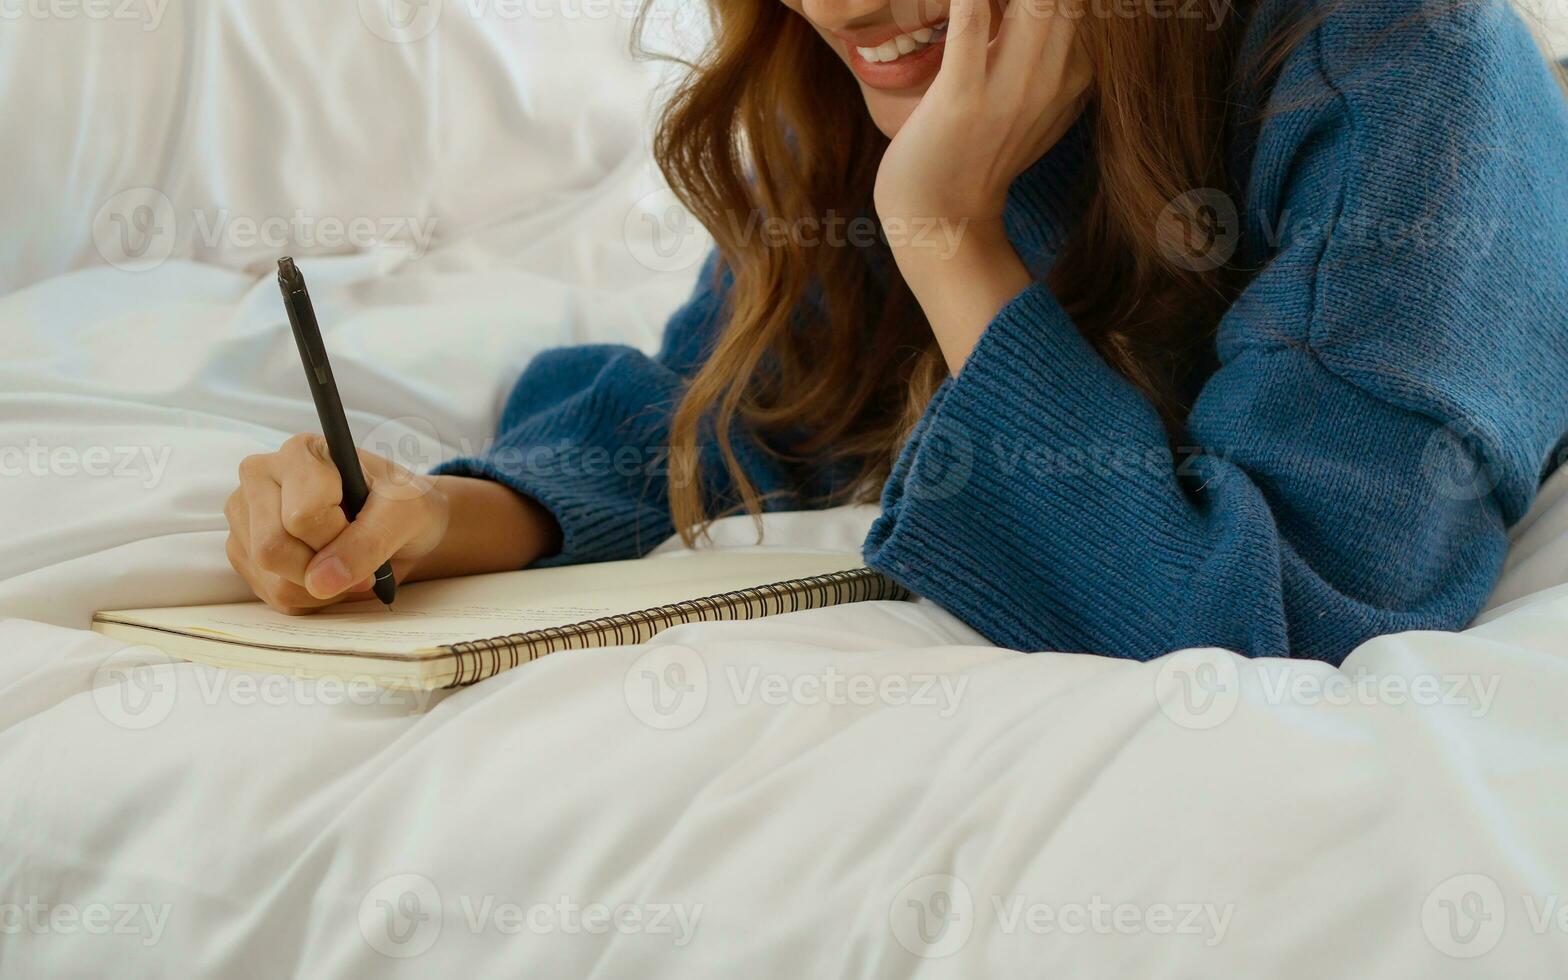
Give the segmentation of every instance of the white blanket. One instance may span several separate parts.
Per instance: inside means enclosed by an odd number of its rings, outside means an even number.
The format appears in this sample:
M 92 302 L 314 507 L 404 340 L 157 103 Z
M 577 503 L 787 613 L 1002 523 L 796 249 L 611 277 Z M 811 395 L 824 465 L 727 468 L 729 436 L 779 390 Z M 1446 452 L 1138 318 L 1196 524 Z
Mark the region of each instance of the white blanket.
M 312 423 L 271 280 L 176 262 L 140 277 L 89 269 L 0 300 L 8 356 L 0 364 L 0 442 L 7 454 L 0 523 L 0 635 L 0 972 L 8 976 L 459 975 L 1079 975 L 1546 975 L 1568 955 L 1561 900 L 1567 862 L 1568 594 L 1536 591 L 1564 578 L 1568 507 L 1542 506 L 1521 533 L 1500 601 L 1536 592 L 1465 635 L 1404 635 L 1368 643 L 1342 669 L 1194 651 L 1144 666 L 1091 657 L 1001 652 L 931 605 L 871 604 L 744 624 L 681 627 L 646 647 L 561 655 L 428 702 L 177 665 L 80 630 L 95 607 L 243 597 L 223 558 L 221 507 L 239 458 Z M 471 271 L 438 255 L 390 272 L 368 258 L 307 264 L 358 430 L 430 459 L 483 439 L 516 367 L 541 344 L 594 337 L 595 325 L 633 322 L 648 342 L 684 287 L 657 277 L 607 293 L 509 268 Z M 773 520 L 770 543 L 853 548 L 871 514 L 857 509 Z M 745 545 L 747 523 L 723 528 L 720 543 Z
M 1002 652 L 932 605 L 872 604 L 739 624 L 683 626 L 647 646 L 555 656 L 463 691 L 418 700 L 181 665 L 84 631 L 94 609 L 246 597 L 224 557 L 222 507 L 239 460 L 315 423 L 271 277 L 177 259 L 137 275 L 99 266 L 53 277 L 0 299 L 0 614 L 0 741 L 0 976 L 1013 976 L 1548 976 L 1568 963 L 1568 729 L 1568 548 L 1568 477 L 1559 477 L 1522 528 L 1487 622 L 1462 635 L 1417 634 L 1379 639 L 1334 668 L 1194 651 L 1143 666 L 1096 657 Z M 632 239 L 664 211 L 643 159 L 632 151 L 575 174 L 543 205 L 442 242 L 417 261 L 395 249 L 304 262 L 361 442 L 418 466 L 484 444 L 506 389 L 530 354 L 550 344 L 603 340 L 651 346 L 691 276 Z M 771 519 L 769 545 L 855 548 L 871 513 L 854 509 Z M 749 544 L 748 523 L 721 527 L 722 546 Z

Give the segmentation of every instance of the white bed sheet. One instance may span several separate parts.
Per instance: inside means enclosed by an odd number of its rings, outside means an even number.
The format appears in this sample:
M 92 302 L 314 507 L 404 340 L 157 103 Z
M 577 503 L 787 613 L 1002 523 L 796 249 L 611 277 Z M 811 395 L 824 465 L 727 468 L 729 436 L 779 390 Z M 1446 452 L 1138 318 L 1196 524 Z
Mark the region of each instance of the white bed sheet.
M 1354 654 L 1344 669 L 1194 651 L 1153 664 L 999 651 L 931 605 L 871 604 L 746 624 L 681 627 L 645 647 L 558 656 L 424 704 L 175 664 L 81 630 L 94 607 L 242 597 L 223 557 L 220 508 L 239 458 L 312 423 L 271 282 L 202 266 L 174 264 L 140 277 L 89 269 L 0 300 L 8 356 L 0 366 L 0 445 L 47 448 L 47 466 L 1 480 L 0 630 L 0 973 L 9 976 L 312 975 L 755 976 L 1197 975 L 1542 976 L 1568 960 L 1560 903 L 1567 865 L 1568 594 L 1561 589 L 1568 521 L 1561 478 L 1521 532 L 1495 618 L 1466 634 L 1381 638 Z M 438 455 L 483 438 L 516 367 L 536 348 L 632 323 L 647 343 L 685 286 L 658 275 L 606 292 L 469 259 L 388 269 L 375 256 L 307 265 L 359 432 L 439 434 L 412 454 Z M 771 543 L 854 548 L 869 510 L 775 518 Z M 73 473 L 105 447 L 125 472 Z M 721 545 L 747 544 L 745 521 L 722 527 Z
M 1568 878 L 1568 729 L 1568 526 L 1568 478 L 1558 477 L 1522 528 L 1487 622 L 1463 635 L 1417 634 L 1379 639 L 1351 656 L 1344 669 L 1192 651 L 1152 664 L 1000 651 L 932 605 L 868 604 L 764 621 L 679 628 L 642 647 L 557 656 L 463 691 L 414 702 L 178 664 L 83 631 L 94 608 L 244 598 L 223 554 L 221 506 L 240 458 L 315 424 L 271 278 L 175 260 L 144 274 L 85 268 L 0 299 L 0 618 L 0 746 L 0 976 L 392 976 L 396 975 L 665 976 L 1549 976 L 1568 963 L 1563 891 Z M 647 269 L 618 241 L 648 187 L 646 167 L 631 159 L 591 191 L 411 260 L 394 251 L 305 262 L 361 441 L 417 464 L 482 444 L 519 365 L 542 346 L 587 340 L 652 344 L 690 276 Z M 770 545 L 856 548 L 872 513 L 856 508 L 770 519 Z M 720 527 L 722 547 L 751 543 L 744 519 Z

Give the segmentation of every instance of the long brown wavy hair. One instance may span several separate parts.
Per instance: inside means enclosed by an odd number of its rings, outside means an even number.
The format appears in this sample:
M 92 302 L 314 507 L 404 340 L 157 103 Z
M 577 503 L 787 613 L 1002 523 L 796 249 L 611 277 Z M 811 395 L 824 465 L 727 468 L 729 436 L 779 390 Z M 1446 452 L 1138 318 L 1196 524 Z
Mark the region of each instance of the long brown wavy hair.
M 734 431 L 752 432 L 767 451 L 796 461 L 825 460 L 856 475 L 840 483 L 839 501 L 874 499 L 899 449 L 947 371 L 928 324 L 885 247 L 830 247 L 802 236 L 758 234 L 756 215 L 799 228 L 832 216 L 870 216 L 876 171 L 888 141 L 875 127 L 850 71 L 805 19 L 777 0 L 709 0 L 714 39 L 669 102 L 656 132 L 655 155 L 674 192 L 714 237 L 725 269 L 733 277 L 724 326 L 707 361 L 691 379 L 672 420 L 670 489 L 671 518 L 689 544 L 719 511 L 743 508 L 758 515 L 764 500 L 737 460 Z M 1077 33 L 1093 73 L 1085 124 L 1091 129 L 1092 163 L 1084 168 L 1081 213 L 1048 283 L 1092 348 L 1151 401 L 1173 435 L 1180 432 L 1195 382 L 1208 371 L 1214 326 L 1241 287 L 1234 268 L 1193 269 L 1160 233 L 1174 224 L 1161 214 L 1199 188 L 1232 189 L 1225 158 L 1243 16 L 1226 0 L 1223 19 L 1144 16 L 1082 17 Z M 705 433 L 715 435 L 734 489 L 720 501 L 701 483 L 698 447 Z

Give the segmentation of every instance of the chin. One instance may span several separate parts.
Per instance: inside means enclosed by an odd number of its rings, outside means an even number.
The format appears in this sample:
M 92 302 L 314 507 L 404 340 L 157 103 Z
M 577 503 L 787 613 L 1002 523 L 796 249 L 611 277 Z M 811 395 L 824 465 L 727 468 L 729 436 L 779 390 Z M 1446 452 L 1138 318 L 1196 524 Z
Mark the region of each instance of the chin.
M 873 122 L 884 135 L 892 139 L 905 124 L 924 95 L 924 91 L 916 93 L 900 93 L 896 94 L 870 89 L 862 84 L 862 89 L 866 104 Z

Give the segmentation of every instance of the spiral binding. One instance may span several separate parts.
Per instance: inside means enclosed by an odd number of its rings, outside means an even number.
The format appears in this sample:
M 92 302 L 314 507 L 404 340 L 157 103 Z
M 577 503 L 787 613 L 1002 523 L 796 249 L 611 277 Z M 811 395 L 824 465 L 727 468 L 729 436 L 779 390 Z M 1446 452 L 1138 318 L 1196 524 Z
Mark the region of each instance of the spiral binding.
M 566 627 L 555 627 L 444 646 L 442 652 L 454 658 L 456 674 L 449 687 L 467 686 L 521 664 L 561 650 L 643 643 L 669 627 L 685 623 L 749 619 L 768 615 L 863 601 L 908 600 L 912 593 L 871 569 L 859 569 L 756 587 L 652 608 L 641 612 L 605 617 Z

